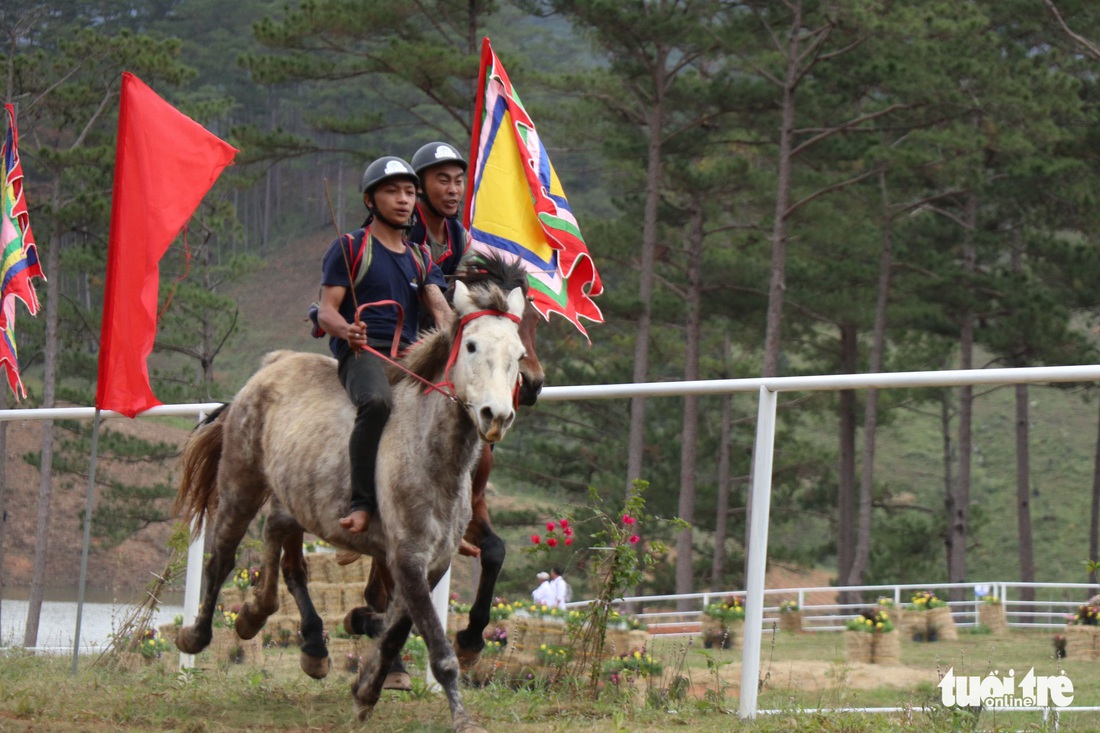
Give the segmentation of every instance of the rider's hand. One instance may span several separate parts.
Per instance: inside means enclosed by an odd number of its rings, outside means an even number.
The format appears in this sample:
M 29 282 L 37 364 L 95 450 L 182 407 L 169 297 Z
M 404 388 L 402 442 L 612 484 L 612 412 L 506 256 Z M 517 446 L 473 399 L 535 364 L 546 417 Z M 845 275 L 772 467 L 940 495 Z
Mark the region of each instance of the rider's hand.
M 348 324 L 346 339 L 351 347 L 356 350 L 360 350 L 366 347 L 366 328 L 361 324 Z

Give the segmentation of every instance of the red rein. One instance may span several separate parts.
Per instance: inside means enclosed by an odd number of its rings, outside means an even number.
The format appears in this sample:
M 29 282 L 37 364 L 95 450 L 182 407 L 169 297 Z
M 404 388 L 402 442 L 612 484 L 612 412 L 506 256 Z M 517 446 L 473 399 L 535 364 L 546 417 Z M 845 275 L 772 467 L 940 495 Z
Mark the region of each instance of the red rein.
M 426 385 L 424 395 L 436 390 L 456 403 L 457 397 L 454 386 L 450 379 L 451 368 L 456 361 L 461 344 L 463 330 L 466 324 L 482 316 L 495 316 L 508 318 L 519 325 L 521 318 L 505 311 L 487 310 L 476 311 L 463 317 L 460 321 L 450 354 L 445 368 L 443 381 L 437 384 L 432 383 L 409 370 L 396 361 L 403 322 L 403 309 L 400 304 L 392 300 L 382 300 L 358 306 L 355 316 L 355 325 L 361 325 L 360 316 L 363 309 L 374 306 L 389 305 L 396 306 L 398 315 L 389 357 L 364 343 L 363 349 L 376 355 Z M 519 378 L 513 392 L 513 404 L 518 408 L 519 390 Z

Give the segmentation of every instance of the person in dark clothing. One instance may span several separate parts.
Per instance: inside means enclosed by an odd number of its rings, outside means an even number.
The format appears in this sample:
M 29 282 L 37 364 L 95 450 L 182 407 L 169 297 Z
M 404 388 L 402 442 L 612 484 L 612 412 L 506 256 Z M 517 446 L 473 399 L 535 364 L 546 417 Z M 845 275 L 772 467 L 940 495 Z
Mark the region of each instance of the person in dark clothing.
M 398 328 L 402 349 L 416 340 L 419 315 L 423 306 L 440 326 L 450 325 L 453 315 L 441 292 L 447 286 L 438 267 L 405 237 L 415 204 L 418 179 L 411 166 L 399 157 L 387 156 L 370 163 L 364 174 L 362 188 L 369 215 L 363 229 L 333 241 L 323 260 L 318 323 L 330 336 L 330 349 L 337 359 L 339 378 L 358 410 L 349 442 L 352 494 L 349 513 L 339 523 L 351 534 L 365 532 L 376 509 L 375 467 L 378 444 L 391 407 L 391 392 L 382 359 L 362 349 L 367 345 L 386 353 Z M 389 299 L 401 304 L 405 317 L 399 325 L 396 307 L 389 305 L 367 307 L 358 319 L 355 312 L 361 305 Z
M 433 260 L 440 268 L 449 284 L 470 244 L 470 235 L 459 220 L 459 214 L 465 196 L 467 163 L 452 145 L 442 142 L 431 142 L 418 149 L 411 160 L 412 166 L 420 181 L 417 202 L 408 239 L 414 243 L 428 247 Z

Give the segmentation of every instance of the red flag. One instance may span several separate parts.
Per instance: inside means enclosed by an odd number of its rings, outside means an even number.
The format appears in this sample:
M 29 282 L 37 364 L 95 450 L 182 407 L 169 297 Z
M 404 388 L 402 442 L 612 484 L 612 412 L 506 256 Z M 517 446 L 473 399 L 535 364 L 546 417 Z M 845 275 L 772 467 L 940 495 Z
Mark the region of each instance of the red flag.
M 131 73 L 123 73 L 103 315 L 101 333 L 96 403 L 100 409 L 117 411 L 131 417 L 160 403 L 150 389 L 147 362 L 155 341 L 160 259 L 224 168 L 231 163 L 237 151 L 169 104 Z

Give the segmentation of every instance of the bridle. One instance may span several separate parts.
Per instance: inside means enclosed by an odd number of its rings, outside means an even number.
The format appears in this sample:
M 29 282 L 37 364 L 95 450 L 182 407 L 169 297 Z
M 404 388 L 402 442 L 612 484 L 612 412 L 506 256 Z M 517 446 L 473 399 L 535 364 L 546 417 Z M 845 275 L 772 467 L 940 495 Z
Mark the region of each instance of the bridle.
M 480 317 L 491 316 L 508 318 L 517 324 L 521 323 L 522 318 L 506 311 L 487 309 L 476 311 L 462 317 L 456 330 L 452 348 L 445 367 L 442 382 L 433 383 L 410 370 L 397 361 L 404 314 L 401 304 L 393 300 L 382 300 L 360 305 L 355 312 L 355 322 L 361 325 L 360 316 L 362 311 L 369 307 L 376 306 L 391 305 L 397 308 L 397 322 L 392 341 L 389 356 L 364 343 L 363 349 L 377 356 L 425 385 L 424 395 L 436 390 L 452 401 L 459 403 L 455 386 L 450 378 L 451 370 L 457 360 L 465 326 Z M 521 377 L 517 376 L 517 381 L 513 391 L 513 404 L 518 405 Z

